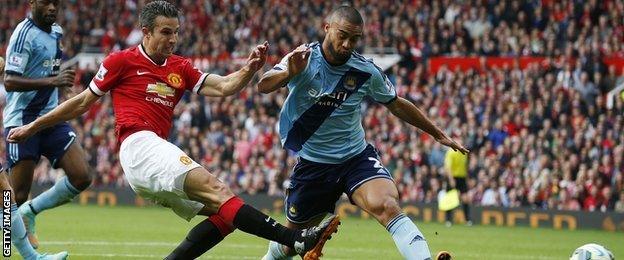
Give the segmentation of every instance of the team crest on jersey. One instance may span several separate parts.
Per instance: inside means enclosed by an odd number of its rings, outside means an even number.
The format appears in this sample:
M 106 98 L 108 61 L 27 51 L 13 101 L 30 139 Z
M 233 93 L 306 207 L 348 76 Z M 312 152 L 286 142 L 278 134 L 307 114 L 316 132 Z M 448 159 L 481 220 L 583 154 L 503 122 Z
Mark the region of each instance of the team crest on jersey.
M 355 76 L 347 76 L 345 79 L 344 84 L 344 88 L 350 91 L 353 91 L 356 87 L 356 83 L 357 81 Z
M 148 84 L 147 87 L 146 92 L 149 93 L 156 94 L 160 97 L 165 98 L 171 97 L 175 95 L 175 90 L 167 85 L 167 84 L 158 82 L 160 83 L 152 84 Z
M 187 156 L 183 155 L 182 157 L 181 155 L 179 159 L 181 163 L 187 166 L 191 164 L 192 162 L 192 160 Z
M 171 73 L 167 76 L 167 80 L 169 84 L 175 88 L 179 88 L 182 84 L 182 79 L 180 75 L 175 73 Z
M 291 216 L 295 216 L 297 215 L 297 211 L 294 205 L 291 205 L 289 208 L 289 212 Z

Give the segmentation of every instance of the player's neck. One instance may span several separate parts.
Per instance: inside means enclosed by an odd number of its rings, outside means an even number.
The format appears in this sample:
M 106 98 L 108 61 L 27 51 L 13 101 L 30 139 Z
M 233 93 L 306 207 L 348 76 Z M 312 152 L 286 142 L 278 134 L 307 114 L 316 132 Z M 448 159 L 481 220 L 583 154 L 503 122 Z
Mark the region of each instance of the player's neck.
M 157 52 L 153 49 L 151 49 L 148 47 L 149 45 L 145 43 L 145 41 L 141 43 L 141 46 L 145 52 L 145 53 L 155 64 L 160 65 L 164 64 L 165 60 L 166 62 L 167 57 L 162 57 L 162 56 L 157 54 Z
M 46 25 L 45 22 L 41 21 L 41 20 L 34 17 L 31 18 L 32 21 L 35 25 L 36 26 L 43 31 L 44 31 L 50 34 L 52 26 L 50 25 Z

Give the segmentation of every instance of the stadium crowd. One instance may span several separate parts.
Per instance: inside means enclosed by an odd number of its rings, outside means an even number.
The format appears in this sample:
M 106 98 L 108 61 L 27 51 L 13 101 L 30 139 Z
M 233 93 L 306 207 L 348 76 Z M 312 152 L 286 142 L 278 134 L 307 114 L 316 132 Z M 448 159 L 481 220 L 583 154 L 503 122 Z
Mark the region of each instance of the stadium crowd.
M 401 61 L 386 72 L 399 93 L 425 110 L 436 123 L 457 138 L 471 150 L 468 166 L 468 194 L 473 205 L 523 206 L 569 210 L 612 211 L 624 212 L 624 101 L 618 97 L 612 109 L 606 107 L 606 93 L 624 81 L 619 70 L 602 62 L 605 57 L 624 57 L 624 0 L 600 1 L 545 0 L 539 1 L 384 1 L 360 0 L 353 3 L 363 12 L 366 22 L 362 49 L 392 47 L 401 55 Z M 215 99 L 189 95 L 178 105 L 171 140 L 239 193 L 282 195 L 296 157 L 281 147 L 275 128 L 278 113 L 287 93 L 285 89 L 277 94 L 263 95 L 251 86 L 234 97 Z M 177 52 L 183 55 L 206 58 L 210 62 L 198 65 L 209 72 L 226 73 L 237 66 L 232 60 L 246 54 L 251 47 L 265 40 L 269 41 L 273 63 L 301 43 L 322 40 L 323 15 L 334 5 L 334 1 L 197 1 L 179 0 L 178 5 L 182 11 L 180 40 Z M 365 103 L 363 118 L 367 139 L 379 149 L 384 163 L 394 177 L 404 201 L 435 202 L 439 191 L 449 186 L 443 164 L 446 150 L 428 136 L 401 122 L 379 104 Z M 66 2 L 59 21 L 65 30 L 65 58 L 70 58 L 81 52 L 110 52 L 138 44 L 142 36 L 135 17 L 142 0 L 72 1 Z M 96 185 L 127 186 L 117 158 L 110 96 L 106 96 L 80 120 L 73 122 L 96 175 Z M 517 66 L 460 71 L 443 66 L 435 73 L 429 70 L 426 61 L 435 56 L 463 57 L 468 56 L 546 56 L 545 62 L 521 68 Z M 0 9 L 0 47 L 3 54 L 13 27 L 23 19 L 28 7 L 24 1 L 8 0 Z M 43 159 L 35 174 L 35 181 L 42 183 L 53 181 L 59 173 Z M 73 92 L 78 92 L 87 85 L 94 73 L 92 68 L 81 73 Z M 0 154 L 6 153 L 2 141 Z

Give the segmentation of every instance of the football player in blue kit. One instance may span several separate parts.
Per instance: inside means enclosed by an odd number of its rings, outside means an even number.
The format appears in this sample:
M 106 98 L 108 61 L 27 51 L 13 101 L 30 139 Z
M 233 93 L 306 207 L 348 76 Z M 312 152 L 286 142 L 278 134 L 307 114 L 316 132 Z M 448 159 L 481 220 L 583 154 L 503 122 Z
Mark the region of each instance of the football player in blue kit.
M 3 192 L 3 197 L 9 197 L 8 203 L 10 203 L 8 211 L 3 210 L 1 214 L 2 218 L 2 229 L 10 225 L 11 237 L 11 242 L 13 245 L 24 259 L 51 260 L 59 260 L 66 259 L 68 255 L 67 252 L 62 252 L 50 255 L 46 254 L 40 254 L 33 248 L 28 239 L 26 229 L 24 225 L 22 217 L 18 210 L 17 204 L 15 202 L 15 197 L 9 182 L 8 175 L 3 166 L 0 163 L 0 188 Z M 0 57 L 0 78 L 3 77 L 5 64 L 4 58 Z M 9 217 L 4 216 L 8 213 Z M 2 203 L 6 203 L 4 199 Z
M 71 69 L 60 71 L 62 50 L 61 43 L 63 29 L 55 23 L 59 7 L 59 0 L 30 0 L 31 15 L 17 25 L 11 36 L 6 50 L 5 87 L 7 92 L 6 103 L 3 113 L 4 134 L 5 142 L 10 129 L 31 123 L 40 116 L 50 111 L 58 105 L 59 89 L 72 87 L 76 73 Z M 7 158 L 11 184 L 20 213 L 23 217 L 30 242 L 34 248 L 39 247 L 35 232 L 35 216 L 43 211 L 67 203 L 88 187 L 92 181 L 84 152 L 79 143 L 75 142 L 76 134 L 68 123 L 64 122 L 44 130 L 21 143 L 12 143 L 6 142 Z M 54 168 L 62 168 L 67 175 L 59 179 L 54 186 L 27 203 L 35 167 L 42 155 L 46 157 Z
M 415 105 L 402 97 L 398 97 L 393 85 L 375 64 L 354 51 L 363 34 L 363 18 L 354 7 L 340 6 L 328 16 L 324 28 L 326 35 L 322 43 L 304 44 L 287 55 L 271 70 L 265 73 L 258 84 L 259 91 L 268 94 L 284 86 L 288 87 L 289 93 L 280 113 L 278 128 L 282 144 L 287 149 L 297 152 L 299 159 L 290 178 L 290 185 L 286 192 L 285 207 L 289 227 L 301 229 L 318 224 L 326 214 L 334 211 L 335 204 L 343 193 L 347 194 L 351 202 L 370 214 L 390 233 L 401 255 L 406 259 L 431 259 L 431 254 L 424 236 L 408 216 L 403 213 L 399 205 L 399 193 L 390 173 L 382 164 L 376 148 L 366 142 L 361 119 L 361 103 L 366 96 L 384 105 L 397 117 L 429 134 L 438 142 L 464 154 L 470 152 L 444 133 Z M 265 259 L 290 259 L 295 251 L 271 241 Z M 450 259 L 449 253 L 438 254 L 439 259 Z

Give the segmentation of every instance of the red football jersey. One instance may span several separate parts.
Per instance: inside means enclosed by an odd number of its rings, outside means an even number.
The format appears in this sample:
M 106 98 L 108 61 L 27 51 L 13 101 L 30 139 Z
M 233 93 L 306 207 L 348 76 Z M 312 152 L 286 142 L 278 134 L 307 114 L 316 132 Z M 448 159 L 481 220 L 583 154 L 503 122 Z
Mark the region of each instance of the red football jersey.
M 145 130 L 152 131 L 162 138 L 167 140 L 172 124 L 173 110 L 187 89 L 197 94 L 207 74 L 203 73 L 192 65 L 190 60 L 175 55 L 169 56 L 161 66 L 157 64 L 145 53 L 143 45 L 135 47 L 111 54 L 104 59 L 97 74 L 90 83 L 89 88 L 94 94 L 101 96 L 111 91 L 114 114 L 116 118 L 115 129 L 118 140 L 118 146 L 129 135 L 138 131 Z

